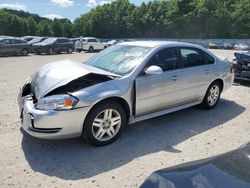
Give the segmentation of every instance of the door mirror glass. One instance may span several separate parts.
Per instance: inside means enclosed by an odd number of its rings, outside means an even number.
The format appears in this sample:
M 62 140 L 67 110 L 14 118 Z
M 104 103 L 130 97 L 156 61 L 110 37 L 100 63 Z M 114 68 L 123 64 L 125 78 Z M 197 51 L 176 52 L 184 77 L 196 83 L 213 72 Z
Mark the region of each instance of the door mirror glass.
M 149 67 L 148 67 L 145 72 L 146 75 L 155 75 L 160 74 L 164 71 L 158 66 L 153 65 Z

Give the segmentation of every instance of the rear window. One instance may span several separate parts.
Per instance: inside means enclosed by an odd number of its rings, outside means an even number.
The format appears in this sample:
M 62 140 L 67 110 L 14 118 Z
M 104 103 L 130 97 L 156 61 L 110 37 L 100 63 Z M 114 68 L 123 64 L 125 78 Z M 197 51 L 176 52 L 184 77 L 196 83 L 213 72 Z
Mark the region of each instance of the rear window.
M 184 68 L 196 66 L 204 65 L 205 63 L 203 55 L 200 50 L 192 48 L 182 48 L 180 49 L 182 61 L 183 62 L 183 66 Z

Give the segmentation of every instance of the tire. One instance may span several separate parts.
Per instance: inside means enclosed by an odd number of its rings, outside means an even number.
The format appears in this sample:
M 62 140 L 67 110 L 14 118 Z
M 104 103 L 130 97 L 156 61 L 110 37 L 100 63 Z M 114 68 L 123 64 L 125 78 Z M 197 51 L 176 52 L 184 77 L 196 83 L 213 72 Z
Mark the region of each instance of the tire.
M 68 54 L 72 54 L 73 50 L 74 49 L 70 48 L 68 50 Z
M 90 53 L 94 52 L 94 50 L 93 46 L 90 46 L 88 50 Z
M 205 109 L 208 109 L 209 110 L 214 108 L 218 103 L 219 102 L 222 89 L 222 88 L 221 84 L 217 81 L 216 81 L 212 83 L 209 87 L 204 98 L 202 104 L 201 102 L 201 107 Z
M 110 144 L 119 138 L 126 123 L 126 115 L 124 110 L 118 103 L 110 101 L 102 103 L 101 103 L 94 107 L 93 108 L 89 113 L 86 118 L 84 125 L 83 132 L 82 134 L 84 139 L 90 144 L 96 146 L 104 146 Z M 105 113 L 106 115 L 107 118 L 105 118 Z M 113 124 L 112 126 L 112 122 L 113 120 Z M 107 117 L 112 117 L 110 118 Z
M 108 48 L 106 47 L 108 46 L 104 46 L 104 49 Z
M 47 53 L 48 55 L 52 55 L 53 53 L 53 48 L 49 47 L 51 48 L 48 48 Z
M 23 56 L 28 56 L 29 52 L 29 50 L 25 48 L 25 49 L 22 50 L 21 53 Z

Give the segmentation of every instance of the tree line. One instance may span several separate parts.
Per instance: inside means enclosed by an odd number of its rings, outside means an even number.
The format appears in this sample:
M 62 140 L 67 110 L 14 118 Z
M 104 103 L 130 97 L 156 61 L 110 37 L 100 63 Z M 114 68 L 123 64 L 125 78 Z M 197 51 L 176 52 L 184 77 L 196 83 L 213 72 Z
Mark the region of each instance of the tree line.
M 0 35 L 11 35 L 15 36 L 32 35 L 77 37 L 80 36 L 93 36 L 101 38 L 191 38 L 250 38 L 250 0 L 154 0 L 147 3 L 143 3 L 138 7 L 126 0 L 117 0 L 109 4 L 105 4 L 97 7 L 75 19 L 72 23 L 69 19 L 60 19 L 50 20 L 36 15 L 21 11 L 7 10 L 4 9 L 0 10 Z

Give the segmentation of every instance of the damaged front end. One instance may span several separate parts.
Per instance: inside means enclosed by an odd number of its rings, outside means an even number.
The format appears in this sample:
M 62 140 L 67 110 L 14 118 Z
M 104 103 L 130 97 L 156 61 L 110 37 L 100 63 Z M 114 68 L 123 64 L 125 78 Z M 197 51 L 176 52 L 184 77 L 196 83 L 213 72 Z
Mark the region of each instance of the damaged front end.
M 79 99 L 74 96 L 74 92 L 105 82 L 115 79 L 115 75 L 109 75 L 102 71 L 88 70 L 88 68 L 79 64 L 68 61 L 58 63 L 54 63 L 46 65 L 33 74 L 30 78 L 28 78 L 19 93 L 18 100 L 20 111 L 21 124 L 25 131 L 36 137 L 48 139 L 53 138 L 69 138 L 78 136 L 81 132 L 83 122 L 91 106 L 86 106 L 82 107 L 77 106 Z M 52 121 L 54 125 L 51 125 Z
M 234 55 L 236 58 L 233 63 L 233 67 L 235 71 L 235 77 L 241 79 L 250 79 L 250 52 L 244 52 L 240 53 L 236 52 L 235 54 L 234 52 Z

